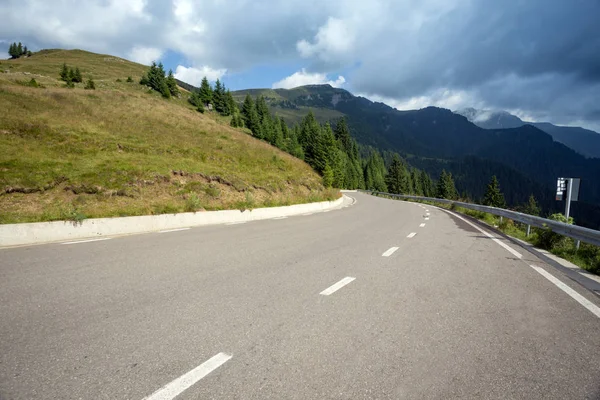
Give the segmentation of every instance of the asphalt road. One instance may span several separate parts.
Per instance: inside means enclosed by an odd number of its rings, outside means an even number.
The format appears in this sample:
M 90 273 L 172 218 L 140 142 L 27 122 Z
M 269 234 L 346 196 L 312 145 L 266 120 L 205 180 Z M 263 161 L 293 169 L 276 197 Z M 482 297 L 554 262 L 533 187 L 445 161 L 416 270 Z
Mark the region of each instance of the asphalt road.
M 251 399 L 600 399 L 600 317 L 594 314 L 600 299 L 518 246 L 502 238 L 494 240 L 466 222 L 437 209 L 422 206 L 352 193 L 357 204 L 339 210 L 291 218 L 122 237 L 96 242 L 43 245 L 0 250 L 0 399 L 15 399 Z

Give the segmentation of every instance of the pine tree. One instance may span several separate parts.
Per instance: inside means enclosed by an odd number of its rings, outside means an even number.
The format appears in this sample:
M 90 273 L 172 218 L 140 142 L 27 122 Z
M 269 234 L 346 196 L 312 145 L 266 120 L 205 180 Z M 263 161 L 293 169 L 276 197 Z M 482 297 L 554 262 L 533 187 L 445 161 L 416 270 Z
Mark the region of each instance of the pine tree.
M 221 83 L 219 79 L 216 80 L 213 95 L 213 103 L 215 111 L 221 114 L 226 115 L 228 110 L 227 111 L 227 106 L 225 96 L 225 92 L 224 87 Z
M 68 72 L 68 82 L 72 82 L 72 83 L 76 82 L 75 79 L 76 79 L 75 74 L 75 70 L 72 68 L 70 68 Z
M 79 67 L 76 67 L 76 68 L 73 74 L 73 82 L 81 83 L 83 81 L 81 72 L 80 71 Z
M 495 175 L 491 179 L 490 183 L 487 186 L 483 201 L 483 204 L 489 206 L 502 208 L 506 207 L 506 203 L 503 194 L 501 193 L 499 183 Z
M 21 41 L 20 43 L 19 41 L 16 52 L 17 56 L 17 58 L 21 56 L 22 54 L 23 56 L 23 49 Z
M 177 83 L 174 77 L 172 70 L 169 70 L 169 71 L 168 75 L 166 79 L 166 83 L 167 85 L 171 96 L 177 96 L 180 94 L 179 90 L 177 86 Z
M 13 59 L 17 57 L 15 57 L 16 53 L 16 47 L 15 43 L 11 43 L 13 44 L 10 44 L 8 52 L 12 60 Z
M 448 173 L 443 169 L 440 178 L 439 178 L 436 192 L 436 196 L 439 198 L 454 200 L 458 197 L 458 194 L 451 173 Z
M 353 140 L 350 134 L 347 124 L 346 118 L 344 117 L 337 122 L 335 130 L 335 136 L 337 140 L 341 143 L 343 149 L 346 154 L 350 154 L 352 147 L 352 142 Z
M 69 70 L 66 64 L 67 63 L 64 63 L 61 70 L 60 74 L 61 80 L 62 80 L 66 82 L 69 80 Z
M 531 194 L 528 200 L 528 202 L 524 209 L 524 213 L 535 216 L 539 216 L 541 211 L 539 206 L 533 194 Z
M 204 105 L 207 106 L 213 101 L 213 90 L 207 78 L 203 77 L 199 91 L 200 98 Z
M 26 45 L 25 47 L 24 45 L 23 50 L 22 56 L 23 55 L 27 55 L 29 52 Z
M 383 159 L 380 154 L 376 151 L 372 151 L 369 157 L 366 162 L 364 170 L 364 175 L 365 187 L 369 190 L 374 190 L 382 192 L 387 192 L 387 186 L 385 182 L 386 173 Z
M 244 125 L 249 129 L 250 129 L 254 136 L 258 136 L 260 131 L 260 122 L 254 101 L 250 95 L 247 95 L 243 104 L 241 113 L 244 121 Z
M 392 160 L 392 162 L 388 170 L 388 173 L 386 177 L 385 182 L 390 193 L 402 194 L 406 194 L 408 187 L 407 176 L 407 172 L 405 167 L 398 155 L 394 153 Z
M 436 196 L 435 189 L 433 182 L 430 176 L 425 171 L 421 171 L 421 184 L 423 188 L 423 193 L 425 197 L 434 197 Z
M 237 104 L 233 96 L 230 91 L 231 90 L 227 90 L 225 96 L 226 101 L 229 112 L 230 115 L 234 115 L 239 112 Z
M 411 171 L 411 180 L 413 187 L 413 194 L 417 196 L 423 196 L 423 188 L 422 184 L 421 175 L 419 171 L 413 168 Z
M 324 169 L 323 170 L 323 185 L 328 188 L 332 187 L 334 177 L 332 168 L 328 165 L 325 165 Z
M 188 99 L 188 102 L 194 106 L 198 112 L 204 113 L 204 106 L 203 102 L 200 97 L 199 93 L 197 91 L 193 91 Z
M 168 85 L 166 79 L 163 78 L 160 82 L 159 92 L 160 92 L 163 98 L 170 99 L 171 97 L 171 93 Z

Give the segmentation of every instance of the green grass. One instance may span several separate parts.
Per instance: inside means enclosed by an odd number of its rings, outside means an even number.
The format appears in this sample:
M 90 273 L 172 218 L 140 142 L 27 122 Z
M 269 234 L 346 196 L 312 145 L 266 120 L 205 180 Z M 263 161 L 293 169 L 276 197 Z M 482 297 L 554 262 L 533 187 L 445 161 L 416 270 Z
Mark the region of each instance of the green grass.
M 112 57 L 79 51 L 50 50 L 40 52 L 29 58 L 1 62 L 0 69 L 11 71 L 0 75 L 0 108 L 4 111 L 0 123 L 0 223 L 9 223 L 167 213 L 248 207 L 248 192 L 252 192 L 252 206 L 277 205 L 288 202 L 301 203 L 316 199 L 329 200 L 339 196 L 336 192 L 324 188 L 320 177 L 304 162 L 250 136 L 244 130 L 229 128 L 229 119 L 211 113 L 199 114 L 188 105 L 185 94 L 167 101 L 136 83 L 146 67 Z M 80 68 L 85 78 L 92 73 L 97 89 L 93 91 L 83 90 L 83 84 L 76 84 L 74 89 L 63 88 L 58 73 L 63 62 Z M 25 84 L 34 78 L 41 88 Z M 133 76 L 135 82 L 126 82 L 127 76 Z

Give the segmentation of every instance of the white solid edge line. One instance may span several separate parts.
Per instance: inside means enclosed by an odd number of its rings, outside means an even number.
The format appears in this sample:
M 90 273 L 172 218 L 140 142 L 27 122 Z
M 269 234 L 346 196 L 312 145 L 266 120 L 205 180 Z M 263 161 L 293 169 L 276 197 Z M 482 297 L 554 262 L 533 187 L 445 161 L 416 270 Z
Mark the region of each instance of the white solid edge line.
M 275 217 L 271 219 L 276 220 L 277 220 L 289 218 L 286 216 L 279 216 L 281 217 Z
M 516 257 L 520 259 L 522 258 L 522 254 L 521 254 L 495 237 L 469 221 L 454 213 L 450 211 L 443 209 L 442 210 L 460 219 L 476 229 L 485 235 L 504 248 Z
M 332 294 L 343 287 L 351 282 L 357 278 L 351 277 L 345 277 L 343 279 L 326 289 L 319 293 L 322 295 L 328 296 Z
M 389 249 L 382 254 L 383 257 L 388 257 L 393 254 L 393 253 L 399 249 L 399 247 L 393 247 Z
M 231 222 L 224 224 L 227 225 L 232 225 L 243 224 L 247 222 L 248 221 L 239 221 L 235 222 Z
M 600 318 L 600 308 L 575 291 L 548 272 L 542 268 L 531 265 L 531 267 L 567 294 L 599 318 Z
M 302 216 L 309 216 L 315 214 L 313 213 L 305 213 L 307 214 L 302 214 Z
M 423 226 L 424 228 L 426 224 L 425 223 L 421 223 L 420 225 L 421 229 Z
M 414 238 L 412 237 L 416 236 L 417 233 L 415 232 L 410 233 L 407 237 L 408 238 Z
M 166 233 L 180 231 L 189 230 L 190 228 L 191 227 L 187 227 L 183 228 L 180 228 L 164 230 L 159 231 L 156 233 Z
M 61 245 L 65 245 L 82 243 L 86 243 L 91 242 L 109 240 L 113 238 L 97 238 L 95 239 L 90 239 L 77 241 L 73 241 L 60 243 Z
M 224 353 L 219 353 L 197 367 L 185 374 L 169 383 L 149 396 L 146 397 L 142 400 L 171 400 L 180 394 L 200 380 L 232 358 L 232 356 Z

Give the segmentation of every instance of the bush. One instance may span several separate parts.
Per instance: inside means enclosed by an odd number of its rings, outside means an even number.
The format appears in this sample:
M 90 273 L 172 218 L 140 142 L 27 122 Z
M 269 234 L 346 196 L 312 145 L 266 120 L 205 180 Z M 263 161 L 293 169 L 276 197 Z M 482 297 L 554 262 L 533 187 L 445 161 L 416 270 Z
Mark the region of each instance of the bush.
M 119 78 L 117 78 L 116 81 L 118 83 L 122 82 L 123 81 Z
M 202 205 L 200 199 L 196 193 L 191 193 L 186 200 L 185 207 L 186 208 L 184 208 L 186 212 L 195 212 L 202 208 Z
M 538 240 L 536 245 L 540 247 L 548 250 L 559 249 L 564 249 L 571 246 L 572 240 L 557 233 L 553 232 L 550 228 L 546 227 L 546 228 L 540 231 L 538 235 Z M 563 214 L 554 214 L 549 217 L 549 219 L 560 222 L 566 223 L 573 224 L 573 219 L 569 217 L 569 222 Z
M 89 78 L 85 85 L 84 89 L 89 90 L 95 90 L 95 84 L 91 77 Z
M 130 76 L 129 75 L 126 81 L 128 83 L 132 83 L 133 81 L 132 77 Z

